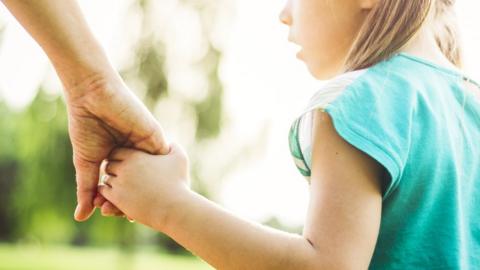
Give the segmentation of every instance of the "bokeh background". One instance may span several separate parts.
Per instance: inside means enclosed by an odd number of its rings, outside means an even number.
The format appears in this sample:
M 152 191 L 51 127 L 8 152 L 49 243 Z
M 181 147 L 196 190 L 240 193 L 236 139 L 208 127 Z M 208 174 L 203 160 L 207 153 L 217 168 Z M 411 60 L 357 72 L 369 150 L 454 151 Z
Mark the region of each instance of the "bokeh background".
M 79 0 L 80 4 L 95 34 L 107 51 L 112 62 L 130 87 L 145 103 L 162 125 L 168 137 L 182 143 L 190 157 L 193 189 L 240 216 L 286 231 L 301 233 L 308 202 L 308 185 L 296 170 L 288 150 L 287 134 L 291 123 L 322 82 L 313 79 L 304 65 L 295 58 L 297 48 L 287 42 L 288 28 L 279 23 L 278 17 L 285 0 L 102 0 Z M 97 212 L 88 222 L 78 223 L 72 219 L 76 201 L 72 152 L 67 130 L 67 120 L 61 85 L 46 56 L 4 7 L 0 4 L 0 269 L 213 269 L 166 236 L 137 224 L 131 224 L 120 218 L 104 218 Z M 465 51 L 465 72 L 476 80 L 480 80 L 480 20 L 477 13 L 480 8 L 479 1 L 459 0 L 457 6 Z

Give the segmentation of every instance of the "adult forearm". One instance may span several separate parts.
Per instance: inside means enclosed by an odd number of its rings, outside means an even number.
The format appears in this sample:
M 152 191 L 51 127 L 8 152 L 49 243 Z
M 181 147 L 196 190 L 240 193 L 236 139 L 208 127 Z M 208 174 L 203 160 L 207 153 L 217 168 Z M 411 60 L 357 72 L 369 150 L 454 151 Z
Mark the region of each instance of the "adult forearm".
M 306 239 L 299 235 L 285 232 L 244 220 L 223 209 L 219 206 L 194 192 L 190 192 L 171 212 L 164 227 L 157 228 L 171 237 L 194 254 L 200 257 L 217 269 L 255 269 L 259 270 L 266 269 L 274 269 L 278 270 L 285 269 L 317 269 L 316 255 L 315 250 Z
M 1 0 L 4 4 L 43 49 L 53 64 L 66 89 L 74 88 L 75 85 L 85 81 L 85 79 L 96 75 L 103 74 L 107 77 L 111 76 L 115 73 L 106 55 L 101 46 L 95 38 L 90 30 L 78 5 L 75 0 Z

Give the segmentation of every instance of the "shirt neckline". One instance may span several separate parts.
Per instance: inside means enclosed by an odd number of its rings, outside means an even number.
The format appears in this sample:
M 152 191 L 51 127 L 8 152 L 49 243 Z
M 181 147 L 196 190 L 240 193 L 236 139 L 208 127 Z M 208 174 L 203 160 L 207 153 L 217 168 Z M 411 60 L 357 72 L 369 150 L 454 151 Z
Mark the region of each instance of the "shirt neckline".
M 429 66 L 441 71 L 448 73 L 457 77 L 459 77 L 464 80 L 474 84 L 479 88 L 480 88 L 480 83 L 479 83 L 475 80 L 464 74 L 464 72 L 459 69 L 448 68 L 440 65 L 428 60 L 414 55 L 409 53 L 403 52 L 398 52 L 396 55 L 402 56 L 409 59 Z

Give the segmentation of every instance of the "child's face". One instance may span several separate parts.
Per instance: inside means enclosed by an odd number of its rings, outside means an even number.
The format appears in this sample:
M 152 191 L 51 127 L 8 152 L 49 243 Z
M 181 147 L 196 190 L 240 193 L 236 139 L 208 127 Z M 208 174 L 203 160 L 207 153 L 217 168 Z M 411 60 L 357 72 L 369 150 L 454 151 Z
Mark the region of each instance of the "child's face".
M 313 76 L 319 79 L 328 79 L 342 72 L 343 68 L 343 63 L 352 44 L 353 40 L 364 20 L 367 14 L 368 8 L 375 0 L 288 0 L 280 15 L 280 21 L 290 27 L 289 40 L 301 46 L 302 50 L 298 53 L 297 57 L 305 62 Z

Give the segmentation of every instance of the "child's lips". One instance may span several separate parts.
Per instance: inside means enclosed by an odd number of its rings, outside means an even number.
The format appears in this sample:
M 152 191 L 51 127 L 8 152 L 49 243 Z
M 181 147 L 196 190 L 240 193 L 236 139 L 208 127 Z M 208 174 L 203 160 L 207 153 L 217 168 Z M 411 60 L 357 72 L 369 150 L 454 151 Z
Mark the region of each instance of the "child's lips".
M 291 41 L 291 45 L 292 44 L 294 48 L 297 52 L 296 54 L 297 58 L 300 57 L 301 54 L 303 50 L 303 47 L 291 40 L 289 38 L 289 41 Z
M 302 48 L 296 53 L 296 57 L 299 59 L 301 59 L 302 54 L 303 50 Z

